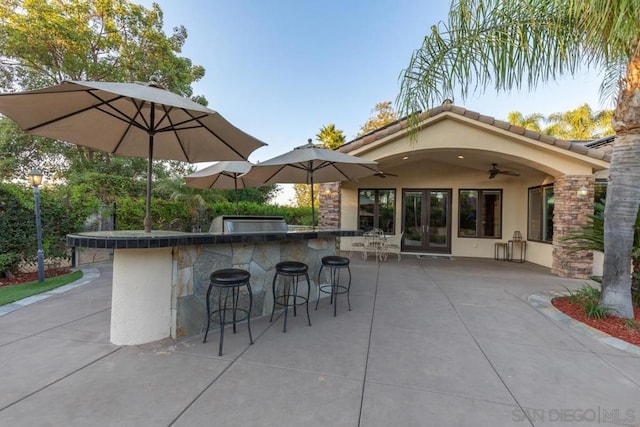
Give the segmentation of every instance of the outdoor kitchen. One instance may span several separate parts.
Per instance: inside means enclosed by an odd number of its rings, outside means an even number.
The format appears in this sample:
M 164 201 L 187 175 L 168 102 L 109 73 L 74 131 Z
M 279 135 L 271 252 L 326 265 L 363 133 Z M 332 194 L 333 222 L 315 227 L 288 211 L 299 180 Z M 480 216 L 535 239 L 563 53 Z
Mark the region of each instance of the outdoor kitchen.
M 253 301 L 252 318 L 271 314 L 272 304 L 271 287 L 277 263 L 284 260 L 295 260 L 308 264 L 311 283 L 311 301 L 317 298 L 316 280 L 322 257 L 337 254 L 336 238 L 357 235 L 358 231 L 310 228 L 290 230 L 282 217 L 221 216 L 213 219 L 209 233 L 189 233 L 154 230 L 150 233 L 139 231 L 92 232 L 67 236 L 67 245 L 80 248 L 105 248 L 114 250 L 111 328 L 111 340 L 114 344 L 131 345 L 146 343 L 169 337 L 176 339 L 203 333 L 206 316 L 205 300 L 210 274 L 214 271 L 226 268 L 240 268 L 250 272 Z

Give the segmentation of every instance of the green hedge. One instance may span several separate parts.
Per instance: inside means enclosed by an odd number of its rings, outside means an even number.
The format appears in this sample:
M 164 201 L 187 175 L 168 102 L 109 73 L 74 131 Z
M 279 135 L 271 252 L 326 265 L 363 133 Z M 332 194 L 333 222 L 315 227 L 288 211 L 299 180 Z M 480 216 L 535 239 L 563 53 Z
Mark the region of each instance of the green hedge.
M 209 203 L 206 208 L 199 213 L 199 217 L 194 219 L 184 203 L 159 199 L 153 199 L 151 208 L 152 214 L 153 229 L 169 229 L 187 232 L 191 232 L 194 224 L 198 225 L 203 232 L 208 231 L 211 222 L 217 215 L 236 215 L 236 203 L 226 202 Z M 287 207 L 249 202 L 239 202 L 237 213 L 241 215 L 272 216 L 282 216 L 289 225 L 311 225 L 311 207 Z M 135 199 L 129 197 L 117 198 L 116 221 L 119 230 L 142 230 L 145 211 L 145 200 L 141 198 Z
M 0 272 L 5 274 L 9 272 L 16 272 L 18 265 L 22 262 L 32 263 L 37 261 L 37 246 L 35 216 L 35 205 L 33 192 L 31 188 L 9 183 L 0 183 L 0 246 Z M 46 258 L 67 258 L 66 235 L 70 233 L 81 231 L 85 219 L 98 201 L 94 198 L 64 186 L 50 188 L 44 187 L 40 189 L 40 206 L 43 250 Z
M 66 243 L 66 235 L 83 231 L 85 221 L 103 204 L 87 185 L 59 186 L 52 187 L 41 187 L 40 192 L 43 247 L 45 258 L 68 258 L 69 252 Z M 37 259 L 37 248 L 33 190 L 29 187 L 8 183 L 0 183 L 0 265 L 0 274 L 16 271 L 21 262 L 34 263 Z M 185 203 L 156 198 L 152 202 L 153 229 L 170 229 L 191 232 L 195 224 L 203 231 L 207 232 L 213 218 L 220 215 L 236 215 L 236 205 L 232 202 L 211 202 L 194 217 Z M 250 202 L 240 202 L 238 206 L 239 215 L 274 216 L 282 216 L 289 225 L 311 225 L 311 207 L 287 207 Z M 145 211 L 145 199 L 124 196 L 116 198 L 116 228 L 122 230 L 142 230 Z

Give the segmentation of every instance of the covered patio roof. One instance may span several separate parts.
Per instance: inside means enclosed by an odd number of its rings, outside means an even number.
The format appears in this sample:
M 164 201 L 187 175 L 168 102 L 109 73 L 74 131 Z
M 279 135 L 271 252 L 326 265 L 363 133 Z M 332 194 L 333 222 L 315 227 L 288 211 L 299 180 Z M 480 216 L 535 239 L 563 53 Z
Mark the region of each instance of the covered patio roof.
M 536 132 L 450 104 L 443 104 L 420 115 L 419 131 L 414 140 L 407 137 L 408 119 L 402 119 L 347 143 L 341 147 L 339 151 L 377 160 L 382 171 L 389 171 L 400 166 L 410 155 L 410 161 L 430 161 L 483 171 L 487 170 L 492 163 L 499 163 L 502 169 L 516 169 L 523 175 L 532 174 L 537 176 L 541 173 L 554 177 L 566 174 L 590 174 L 608 169 L 611 155 L 605 147 L 592 148 L 583 142 L 564 140 Z M 459 156 L 465 157 L 462 162 Z

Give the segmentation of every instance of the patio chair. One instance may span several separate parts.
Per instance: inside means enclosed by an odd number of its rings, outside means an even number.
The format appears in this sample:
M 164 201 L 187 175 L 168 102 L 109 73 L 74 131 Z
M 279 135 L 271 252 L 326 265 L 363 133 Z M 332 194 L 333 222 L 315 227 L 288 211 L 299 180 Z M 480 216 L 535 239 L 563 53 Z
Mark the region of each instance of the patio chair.
M 384 234 L 382 230 L 378 228 L 373 228 L 373 229 L 363 234 L 365 245 L 365 251 L 363 257 L 366 261 L 368 253 L 372 253 L 377 258 L 381 258 L 384 254 Z
M 362 255 L 363 259 L 366 259 L 366 253 L 364 237 L 353 237 L 351 241 L 351 248 L 350 248 L 348 257 L 351 258 L 351 255 L 354 250 L 359 251 L 357 252 L 362 252 Z
M 397 254 L 398 262 L 401 260 L 401 244 L 404 233 L 403 231 L 401 234 L 387 238 L 385 244 L 385 251 L 388 255 L 388 253 L 393 253 Z

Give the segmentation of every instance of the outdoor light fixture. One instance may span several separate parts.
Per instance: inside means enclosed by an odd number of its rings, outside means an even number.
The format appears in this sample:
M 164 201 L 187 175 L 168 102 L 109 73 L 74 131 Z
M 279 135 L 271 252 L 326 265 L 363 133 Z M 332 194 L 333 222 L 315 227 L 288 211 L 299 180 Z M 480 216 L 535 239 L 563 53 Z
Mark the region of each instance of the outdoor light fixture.
M 38 187 L 41 185 L 43 177 L 42 173 L 37 169 L 32 169 L 29 173 L 28 178 L 30 185 L 34 187 Z
M 42 173 L 36 169 L 32 169 L 28 176 L 29 183 L 33 186 L 34 197 L 35 201 L 35 213 L 36 225 L 37 243 L 38 249 L 37 253 L 38 271 L 38 282 L 44 282 L 44 258 L 42 241 L 42 237 L 40 213 L 40 203 L 39 186 L 41 185 L 43 177 Z
M 577 190 L 577 198 L 581 200 L 585 199 L 588 195 L 588 190 L 584 185 Z

